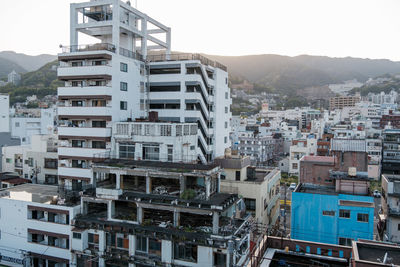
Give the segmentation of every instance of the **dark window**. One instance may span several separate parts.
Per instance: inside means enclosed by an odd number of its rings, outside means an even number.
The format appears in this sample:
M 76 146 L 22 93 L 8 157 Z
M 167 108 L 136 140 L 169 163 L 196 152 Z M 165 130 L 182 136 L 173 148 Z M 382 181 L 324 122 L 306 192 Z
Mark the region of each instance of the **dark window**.
M 149 248 L 148 253 L 153 255 L 157 255 L 157 256 L 161 257 L 161 240 L 153 239 L 154 238 L 149 238 Z
M 256 200 L 254 199 L 244 198 L 245 206 L 246 204 L 246 209 L 250 211 L 255 211 L 256 209 Z
M 324 210 L 323 213 L 323 215 L 330 216 L 335 216 L 335 211 L 330 211 Z
M 106 121 L 92 121 L 92 127 L 95 128 L 106 128 Z
M 81 140 L 72 140 L 72 147 L 84 147 L 85 145 L 85 141 Z
M 197 246 L 192 244 L 184 243 L 174 243 L 174 259 L 182 260 L 187 261 L 193 262 L 197 262 Z
M 339 217 L 342 218 L 350 218 L 350 210 L 346 210 L 340 209 L 339 212 Z
M 398 231 L 400 231 L 400 224 L 398 224 Z
M 241 172 L 240 171 L 236 171 L 235 174 L 235 179 L 236 181 L 240 181 Z
M 79 233 L 73 232 L 73 238 L 76 239 L 81 239 L 81 233 Z
M 147 252 L 147 238 L 142 236 L 137 236 L 136 239 L 136 250 L 144 252 Z
M 55 159 L 45 158 L 44 161 L 44 167 L 46 168 L 53 169 L 57 169 L 58 161 L 59 160 Z
M 123 91 L 127 91 L 128 89 L 128 84 L 125 82 L 120 82 L 120 90 Z
M 214 253 L 214 266 L 219 267 L 227 266 L 226 265 L 226 254 L 220 253 Z
M 72 101 L 72 106 L 75 107 L 82 107 L 83 105 L 83 101 L 79 100 L 75 101 Z
M 360 222 L 367 222 L 369 221 L 369 217 L 368 214 L 362 213 L 358 213 L 357 216 L 357 221 Z
M 105 107 L 106 105 L 106 100 L 92 100 L 92 107 Z
M 54 184 L 58 184 L 58 179 L 57 175 L 55 175 L 45 174 L 45 184 L 54 185 Z
M 352 246 L 352 239 L 348 238 L 339 237 L 339 245 L 346 246 Z
M 127 102 L 125 101 L 120 101 L 120 110 L 127 110 Z
M 123 72 L 128 72 L 128 65 L 126 63 L 122 63 L 121 61 L 120 66 L 120 70 Z
M 106 147 L 106 142 L 102 141 L 92 141 L 92 148 L 101 149 L 105 149 Z

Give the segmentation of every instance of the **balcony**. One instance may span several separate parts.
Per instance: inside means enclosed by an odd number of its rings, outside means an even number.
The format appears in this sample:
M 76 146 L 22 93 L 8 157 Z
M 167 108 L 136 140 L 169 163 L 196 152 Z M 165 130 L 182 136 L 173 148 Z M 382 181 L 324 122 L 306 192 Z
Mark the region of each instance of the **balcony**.
M 77 136 L 98 137 L 110 137 L 111 135 L 111 129 L 113 128 L 102 128 L 82 127 L 74 127 L 60 126 L 62 127 L 58 127 L 58 135 L 61 136 Z
M 110 150 L 104 149 L 82 148 L 80 147 L 59 147 L 58 150 L 58 155 L 61 156 L 81 157 L 84 158 L 94 158 L 96 155 L 105 154 Z
M 117 48 L 113 45 L 108 43 L 98 43 L 94 44 L 77 45 L 69 46 L 63 46 L 62 49 L 62 53 L 82 52 L 93 51 L 107 51 L 115 53 L 116 49 Z
M 69 67 L 65 67 L 59 68 L 57 69 L 59 78 L 60 77 L 70 77 L 70 76 L 74 78 L 79 77 L 102 76 L 111 75 L 112 68 L 108 65 L 99 65 L 97 66 L 89 66 Z
M 112 116 L 112 111 L 111 107 L 58 107 L 58 115 L 75 116 Z
M 91 169 L 75 168 L 63 167 L 59 167 L 58 170 L 58 174 L 59 176 L 63 176 L 80 177 L 87 178 L 91 179 L 93 176 Z
M 112 90 L 111 86 L 84 86 L 82 87 L 59 87 L 58 90 L 58 96 L 86 96 L 107 95 L 112 95 Z

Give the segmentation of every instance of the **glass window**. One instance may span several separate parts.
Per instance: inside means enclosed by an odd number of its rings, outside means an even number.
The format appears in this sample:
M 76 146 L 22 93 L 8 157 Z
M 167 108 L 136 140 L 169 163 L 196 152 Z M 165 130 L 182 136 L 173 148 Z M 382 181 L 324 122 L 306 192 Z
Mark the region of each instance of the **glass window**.
M 246 209 L 250 211 L 255 211 L 256 209 L 256 201 L 255 199 L 245 198 L 244 197 L 245 206 L 246 204 Z
M 142 236 L 137 236 L 136 239 L 136 250 L 144 252 L 147 252 L 147 238 Z
M 128 84 L 125 82 L 120 82 L 120 90 L 123 91 L 127 91 L 128 89 Z
M 193 262 L 197 262 L 197 246 L 192 244 L 184 243 L 174 243 L 174 259 L 182 260 L 187 261 Z
M 119 146 L 119 158 L 127 158 L 134 159 L 135 157 L 135 144 L 120 143 Z
M 360 222 L 367 222 L 369 221 L 369 217 L 368 214 L 362 213 L 358 213 L 357 216 L 357 221 Z
M 335 216 L 335 211 L 331 211 L 325 210 L 323 211 L 323 215 L 328 216 Z
M 120 110 L 127 110 L 127 102 L 125 101 L 120 101 Z
M 348 238 L 339 237 L 339 245 L 346 246 L 352 246 L 352 239 Z
M 170 162 L 174 161 L 173 160 L 173 145 L 167 145 L 168 159 L 166 159 Z
M 81 140 L 72 140 L 72 147 L 81 147 L 81 148 L 85 146 L 85 141 Z
M 81 233 L 73 232 L 73 238 L 76 239 L 81 239 Z
M 122 63 L 121 61 L 120 66 L 120 70 L 123 72 L 128 72 L 128 65 L 126 63 Z
M 161 257 L 161 240 L 153 239 L 154 238 L 149 238 L 149 248 L 148 253 L 153 255 L 157 255 L 157 256 Z
M 214 253 L 214 266 L 219 267 L 227 266 L 226 265 L 226 254 L 220 253 Z
M 92 141 L 92 148 L 101 149 L 105 149 L 106 147 L 106 142 L 102 141 Z
M 146 160 L 159 160 L 159 145 L 145 144 L 143 144 L 143 159 Z
M 105 107 L 106 105 L 106 100 L 92 100 L 92 107 Z
M 95 128 L 106 128 L 106 121 L 92 121 L 92 127 Z
M 340 209 L 339 212 L 339 217 L 342 218 L 350 218 L 350 210 L 346 210 Z

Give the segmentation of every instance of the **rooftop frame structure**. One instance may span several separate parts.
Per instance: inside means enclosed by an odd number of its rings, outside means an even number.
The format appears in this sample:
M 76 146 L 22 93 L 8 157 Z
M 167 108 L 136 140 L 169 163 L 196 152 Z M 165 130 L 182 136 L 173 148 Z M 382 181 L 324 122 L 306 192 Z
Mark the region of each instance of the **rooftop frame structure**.
M 71 4 L 70 15 L 70 47 L 66 47 L 65 52 L 77 52 L 86 47 L 79 44 L 79 40 L 78 33 L 83 33 L 101 40 L 101 43 L 110 43 L 113 50 L 117 53 L 122 54 L 140 54 L 145 60 L 150 50 L 164 50 L 168 60 L 171 50 L 171 29 L 154 19 L 134 8 L 127 3 L 117 0 L 92 0 L 89 2 Z

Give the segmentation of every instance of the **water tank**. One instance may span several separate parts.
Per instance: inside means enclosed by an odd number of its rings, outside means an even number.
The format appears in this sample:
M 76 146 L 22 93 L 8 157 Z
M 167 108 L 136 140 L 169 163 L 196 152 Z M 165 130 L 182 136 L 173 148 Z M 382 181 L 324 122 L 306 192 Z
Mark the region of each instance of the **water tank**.
M 356 172 L 356 167 L 349 167 L 348 171 L 348 175 L 351 176 L 356 176 L 357 170 Z

